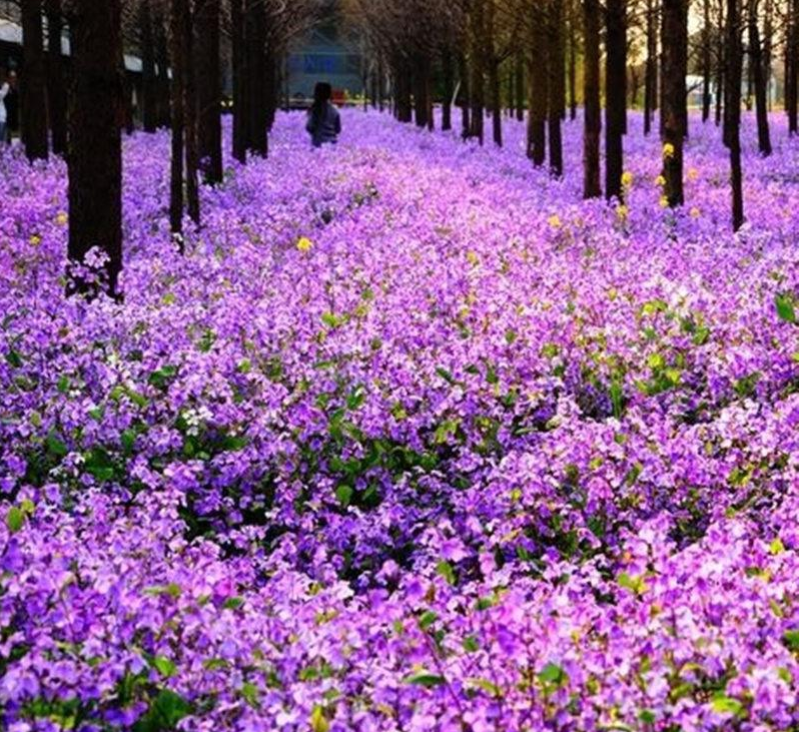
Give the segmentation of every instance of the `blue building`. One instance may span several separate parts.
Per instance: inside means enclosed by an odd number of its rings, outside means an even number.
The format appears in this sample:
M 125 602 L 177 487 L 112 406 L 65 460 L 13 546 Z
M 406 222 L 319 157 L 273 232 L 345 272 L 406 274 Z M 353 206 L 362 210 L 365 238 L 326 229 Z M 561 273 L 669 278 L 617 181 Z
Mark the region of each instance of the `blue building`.
M 334 10 L 328 20 L 319 24 L 307 34 L 291 45 L 287 54 L 284 80 L 285 92 L 292 106 L 307 106 L 313 97 L 314 86 L 319 80 L 332 84 L 334 101 L 342 103 L 363 93 L 363 57 L 359 50 L 356 38 L 348 32 Z

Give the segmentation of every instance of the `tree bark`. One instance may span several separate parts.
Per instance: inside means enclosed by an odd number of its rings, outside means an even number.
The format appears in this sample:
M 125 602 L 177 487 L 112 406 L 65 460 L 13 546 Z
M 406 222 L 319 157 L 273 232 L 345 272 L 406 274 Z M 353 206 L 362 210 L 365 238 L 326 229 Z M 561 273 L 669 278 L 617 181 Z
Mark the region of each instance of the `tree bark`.
M 157 90 L 155 44 L 151 0 L 142 0 L 140 8 L 140 26 L 142 65 L 142 116 L 143 128 L 145 132 L 152 133 L 156 131 L 159 121 L 157 105 Z
M 647 53 L 645 65 L 644 119 L 644 134 L 648 136 L 651 130 L 653 114 L 657 106 L 658 84 L 657 52 L 658 27 L 657 8 L 652 0 L 648 0 L 646 8 L 646 41 Z
M 247 139 L 246 129 L 247 109 L 247 99 L 245 85 L 244 20 L 243 0 L 231 0 L 232 68 L 233 117 L 232 152 L 234 158 L 241 163 L 246 163 Z
M 442 106 L 442 120 L 441 127 L 443 131 L 448 131 L 452 129 L 452 98 L 454 87 L 453 60 L 452 55 L 452 50 L 449 46 L 443 49 L 442 56 L 443 93 L 444 95 Z
M 701 61 L 703 82 L 702 89 L 702 120 L 705 124 L 710 115 L 711 99 L 710 87 L 711 85 L 711 38 L 710 11 L 710 0 L 703 0 L 703 13 L 704 23 L 702 33 Z
M 426 55 L 421 53 L 416 56 L 414 66 L 414 118 L 416 126 L 423 128 L 427 127 L 429 106 L 428 99 L 428 87 L 429 61 Z
M 569 65 L 568 74 L 569 96 L 569 116 L 571 120 L 575 120 L 577 116 L 577 88 L 576 84 L 577 74 L 577 36 L 576 29 L 577 25 L 576 10 L 574 0 L 569 0 Z
M 785 78 L 786 82 L 785 103 L 790 134 L 798 135 L 798 94 L 800 58 L 798 16 L 798 10 L 799 0 L 791 0 L 789 24 L 787 28 L 786 49 L 786 69 Z
M 199 160 L 198 141 L 198 103 L 193 58 L 193 19 L 192 6 L 189 0 L 182 0 L 183 7 L 181 43 L 182 44 L 183 74 L 184 136 L 186 176 L 186 191 L 187 211 L 191 219 L 196 225 L 200 225 L 200 211 L 198 181 Z
M 21 4 L 23 41 L 23 55 L 24 65 L 20 80 L 20 109 L 22 141 L 29 161 L 48 158 L 48 127 L 46 81 L 46 67 L 43 40 L 41 0 L 22 0 Z
M 531 62 L 529 78 L 529 108 L 528 145 L 529 155 L 535 167 L 544 165 L 546 158 L 546 132 L 548 112 L 548 67 L 549 55 L 547 47 L 548 42 L 547 13 L 545 8 L 536 4 L 532 9 L 531 24 L 532 33 L 531 44 Z
M 564 116 L 565 99 L 564 88 L 564 63 L 563 0 L 549 0 L 548 9 L 548 47 L 550 54 L 548 66 L 548 119 L 549 161 L 552 174 L 560 178 L 563 173 L 563 160 L 561 122 Z
M 213 185 L 221 183 L 223 179 L 221 116 L 220 22 L 220 7 L 219 0 L 203 0 L 197 3 L 195 12 L 196 24 L 196 37 L 195 67 L 201 83 L 197 86 L 198 152 L 202 174 L 206 183 Z
M 171 82 L 169 76 L 169 51 L 166 30 L 166 13 L 161 9 L 153 15 L 156 64 L 157 64 L 156 91 L 157 127 L 170 126 L 171 104 Z M 155 8 L 151 4 L 151 11 Z
M 186 0 L 171 0 L 170 19 L 170 43 L 172 80 L 171 137 L 170 218 L 171 231 L 176 237 L 181 253 L 183 253 L 183 240 L 182 236 L 183 226 L 184 192 L 183 168 L 184 162 L 185 107 L 184 102 L 184 54 L 183 31 Z
M 476 0 L 470 14 L 471 36 L 471 71 L 470 96 L 471 105 L 470 124 L 470 137 L 476 137 L 482 146 L 484 142 L 484 57 L 482 44 L 484 37 L 484 23 L 483 0 Z
M 750 0 L 748 18 L 748 41 L 755 93 L 755 98 L 758 142 L 759 151 L 764 157 L 772 154 L 767 105 L 767 80 L 764 67 L 762 48 L 758 23 L 758 0 Z
M 741 108 L 740 97 L 742 65 L 741 35 L 739 13 L 739 0 L 727 0 L 726 42 L 727 50 L 727 67 L 726 71 L 727 91 L 725 109 L 725 121 L 731 169 L 732 211 L 732 224 L 734 232 L 739 230 L 744 221 L 740 137 L 740 122 Z
M 47 84 L 47 95 L 52 149 L 55 154 L 65 155 L 67 147 L 67 107 L 66 80 L 63 57 L 61 51 L 61 38 L 63 27 L 63 18 L 61 4 L 61 0 L 46 0 L 46 12 L 48 23 Z
M 584 62 L 584 199 L 601 196 L 600 173 L 599 143 L 601 128 L 600 99 L 600 11 L 598 0 L 583 0 L 584 30 L 585 47 Z
M 469 81 L 469 68 L 464 54 L 460 53 L 458 59 L 458 63 L 460 84 L 458 100 L 461 110 L 462 139 L 468 139 L 471 129 L 470 111 L 471 107 Z
M 257 156 L 266 157 L 268 153 L 267 118 L 267 97 L 265 81 L 267 77 L 266 51 L 267 29 L 266 7 L 262 1 L 254 2 L 247 0 L 244 8 L 245 72 L 243 78 L 247 100 L 247 149 Z
M 626 26 L 626 0 L 607 0 L 606 21 L 606 119 L 605 134 L 606 156 L 606 199 L 622 198 L 623 149 L 623 138 L 626 122 L 626 53 L 627 49 Z
M 683 186 L 683 145 L 685 130 L 685 118 L 687 101 L 685 83 L 687 60 L 686 56 L 687 38 L 687 29 L 685 7 L 686 0 L 664 0 L 663 5 L 662 38 L 662 133 L 664 145 L 663 164 L 663 176 L 665 180 L 665 193 L 669 206 L 674 207 L 682 205 L 684 201 Z
M 525 84 L 524 61 L 523 53 L 519 50 L 515 55 L 514 93 L 515 97 L 515 116 L 518 121 L 523 121 L 525 105 L 524 99 L 525 95 Z
M 67 159 L 69 220 L 68 259 L 79 268 L 69 267 L 67 292 L 97 295 L 97 288 L 80 272 L 88 251 L 97 246 L 106 256 L 104 271 L 106 292 L 113 297 L 119 297 L 118 279 L 122 268 L 122 170 L 120 128 L 119 122 L 122 87 L 119 71 L 119 58 L 122 46 L 119 0 L 106 0 L 99 4 L 92 0 L 72 0 L 70 16 L 72 67 L 68 122 L 69 126 Z

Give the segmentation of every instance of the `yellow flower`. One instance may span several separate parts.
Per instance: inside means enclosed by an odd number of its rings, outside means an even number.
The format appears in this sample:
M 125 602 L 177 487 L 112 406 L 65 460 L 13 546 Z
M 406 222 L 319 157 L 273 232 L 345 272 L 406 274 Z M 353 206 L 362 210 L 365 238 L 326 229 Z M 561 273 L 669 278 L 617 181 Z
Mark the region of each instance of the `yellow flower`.
M 478 255 L 473 251 L 468 251 L 466 255 L 467 260 L 471 265 L 476 266 L 480 262 Z
M 687 176 L 689 180 L 693 181 L 697 179 L 699 175 L 699 173 L 697 169 L 692 167 L 688 169 Z
M 625 204 L 621 204 L 616 207 L 616 214 L 619 221 L 624 222 L 627 220 L 628 214 L 628 208 Z
M 700 210 L 696 207 L 692 207 L 690 211 L 690 214 L 692 218 L 699 218 L 700 214 Z
M 66 225 L 68 221 L 68 217 L 66 213 L 62 211 L 57 214 L 56 219 L 56 223 L 61 226 Z
M 307 252 L 311 250 L 313 246 L 312 241 L 306 237 L 301 237 L 298 241 L 296 246 L 299 251 L 303 252 Z
M 38 235 L 32 235 L 29 239 L 29 243 L 33 246 L 39 246 L 41 242 L 41 237 Z
M 634 178 L 632 173 L 628 171 L 624 171 L 621 177 L 621 182 L 624 187 L 629 187 L 632 185 Z
M 660 175 L 656 177 L 655 181 L 655 185 L 663 187 L 666 183 L 666 179 L 662 176 L 664 175 Z
M 560 228 L 561 224 L 561 220 L 560 220 L 559 216 L 554 214 L 549 217 L 547 221 L 550 226 L 554 228 Z
M 675 150 L 674 146 L 670 143 L 665 143 L 663 147 L 663 158 L 670 158 L 674 156 Z
M 659 200 L 659 205 L 663 208 L 664 208 L 668 207 L 669 203 L 667 196 L 661 196 Z

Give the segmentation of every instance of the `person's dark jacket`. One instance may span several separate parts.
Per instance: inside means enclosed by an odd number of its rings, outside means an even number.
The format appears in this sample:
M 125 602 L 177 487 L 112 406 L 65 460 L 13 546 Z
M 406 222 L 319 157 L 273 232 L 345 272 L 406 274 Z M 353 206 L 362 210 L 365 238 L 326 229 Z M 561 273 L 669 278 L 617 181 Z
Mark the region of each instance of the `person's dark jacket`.
M 341 121 L 339 111 L 331 103 L 327 103 L 316 120 L 313 108 L 309 113 L 306 128 L 307 132 L 312 136 L 312 142 L 315 147 L 319 147 L 325 143 L 336 143 L 341 130 Z

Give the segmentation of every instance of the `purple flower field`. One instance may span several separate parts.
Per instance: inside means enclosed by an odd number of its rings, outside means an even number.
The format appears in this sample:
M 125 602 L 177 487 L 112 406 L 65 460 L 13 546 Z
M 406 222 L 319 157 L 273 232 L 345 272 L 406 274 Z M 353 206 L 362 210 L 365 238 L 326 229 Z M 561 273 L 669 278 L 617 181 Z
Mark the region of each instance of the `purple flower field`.
M 14 150 L 0 156 L 0 729 L 12 732 L 184 730 L 202 732 L 788 732 L 798 728 L 798 148 L 780 115 L 772 120 L 775 154 L 758 158 L 753 119 L 743 120 L 746 226 L 730 235 L 728 160 L 718 129 L 693 117 L 686 152 L 686 208 L 677 211 L 661 206 L 661 144 L 631 112 L 626 145 L 626 206 L 581 201 L 581 122 L 564 123 L 566 174 L 560 182 L 532 169 L 523 149 L 524 125 L 508 120 L 503 151 L 405 127 L 380 113 L 343 112 L 344 136 L 336 148 L 310 150 L 301 115 L 279 116 L 267 161 L 227 162 L 225 185 L 202 190 L 204 227 L 188 233 L 185 257 L 169 239 L 169 134 L 136 135 L 125 142 L 125 301 L 65 299 L 66 168 L 60 159 L 32 167 Z

